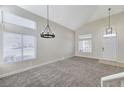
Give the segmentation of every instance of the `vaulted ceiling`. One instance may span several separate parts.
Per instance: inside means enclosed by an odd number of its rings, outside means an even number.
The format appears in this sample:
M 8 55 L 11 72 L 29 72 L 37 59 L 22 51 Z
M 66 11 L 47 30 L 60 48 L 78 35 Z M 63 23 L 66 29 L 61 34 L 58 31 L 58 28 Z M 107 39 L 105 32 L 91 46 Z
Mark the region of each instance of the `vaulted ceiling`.
M 79 27 L 87 23 L 103 18 L 107 16 L 108 14 L 107 8 L 108 10 L 108 8 L 112 8 L 111 15 L 116 14 L 124 11 L 124 6 L 122 5 L 118 6 L 120 5 L 113 6 L 112 4 L 112 6 L 108 5 L 110 6 L 102 5 L 51 5 L 49 6 L 50 14 L 50 20 L 62 25 L 68 28 L 76 31 Z M 46 18 L 46 5 L 25 5 L 21 6 L 18 6 L 25 9 L 33 13 L 43 17 Z

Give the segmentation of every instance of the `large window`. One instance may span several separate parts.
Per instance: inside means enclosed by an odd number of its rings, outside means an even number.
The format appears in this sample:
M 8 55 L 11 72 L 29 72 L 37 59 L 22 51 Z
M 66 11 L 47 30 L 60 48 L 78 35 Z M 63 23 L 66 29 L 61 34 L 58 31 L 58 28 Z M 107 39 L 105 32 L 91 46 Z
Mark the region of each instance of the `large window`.
M 27 19 L 29 18 L 22 17 L 18 15 L 8 12 L 4 12 L 2 13 L 1 11 L 1 15 L 3 19 L 2 19 L 4 24 L 2 24 L 3 26 L 2 25 L 3 37 L 3 59 L 4 63 L 10 63 L 19 62 L 27 60 L 30 60 L 36 58 L 37 43 L 36 42 L 36 22 L 33 20 Z
M 36 54 L 36 41 L 34 36 L 27 35 L 23 35 L 22 39 L 23 37 L 23 60 L 25 60 L 35 58 Z
M 79 39 L 78 37 L 79 41 L 79 52 L 91 53 L 92 51 L 92 35 L 88 34 L 89 35 L 79 35 Z
M 3 53 L 4 57 L 4 62 L 8 62 L 6 63 L 21 61 L 22 59 L 22 48 L 21 39 L 21 35 L 17 34 L 4 32 L 4 40 L 3 38 L 4 42 L 4 49 Z
M 23 27 L 33 29 L 35 30 L 36 28 L 36 23 L 33 21 L 29 19 L 16 15 L 8 12 L 4 12 L 3 14 L 3 18 L 5 19 L 3 19 L 5 23 L 11 24 Z
M 36 40 L 34 36 L 19 34 L 7 32 L 4 32 L 4 37 L 3 35 L 4 39 L 3 37 L 4 41 L 4 52 L 3 50 L 4 58 L 4 62 L 8 63 L 17 62 L 30 59 L 34 59 L 36 56 Z

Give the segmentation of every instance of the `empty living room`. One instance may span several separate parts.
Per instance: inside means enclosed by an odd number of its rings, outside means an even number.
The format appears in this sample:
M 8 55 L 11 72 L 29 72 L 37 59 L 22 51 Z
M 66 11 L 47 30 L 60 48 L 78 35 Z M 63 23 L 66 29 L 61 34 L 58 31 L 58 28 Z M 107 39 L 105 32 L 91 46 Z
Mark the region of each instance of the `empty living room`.
M 54 87 L 124 87 L 124 5 L 82 5 L 71 5 L 67 4 L 59 5 L 46 3 L 44 4 L 30 4 L 32 5 L 24 4 L 20 4 L 8 5 L 6 4 L 0 5 L 0 87 Z

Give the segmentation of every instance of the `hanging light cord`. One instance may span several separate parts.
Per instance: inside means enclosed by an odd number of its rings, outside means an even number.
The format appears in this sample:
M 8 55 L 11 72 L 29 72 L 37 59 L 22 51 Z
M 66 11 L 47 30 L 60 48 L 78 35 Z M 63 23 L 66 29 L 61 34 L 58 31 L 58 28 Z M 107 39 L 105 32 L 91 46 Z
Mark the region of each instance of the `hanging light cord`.
M 47 21 L 47 25 L 45 29 L 47 29 L 48 26 L 49 28 L 49 5 L 47 5 L 46 9 L 47 7 L 47 19 L 46 17 Z M 45 31 L 44 29 L 43 34 Z M 48 31 L 48 33 L 49 33 L 49 32 Z
M 49 27 L 49 5 L 47 5 L 47 24 Z
M 1 18 L 2 20 L 1 21 L 3 25 L 3 11 L 1 11 Z
M 110 21 L 110 14 L 111 8 L 108 9 L 109 13 L 109 29 L 111 24 Z
M 42 38 L 54 38 L 55 36 L 55 35 L 51 30 L 50 26 L 49 25 L 49 5 L 47 5 L 47 19 L 46 17 L 47 21 L 47 24 L 44 30 L 40 35 Z
M 3 15 L 4 17 L 3 11 L 2 9 L 1 13 L 1 17 L 2 29 L 2 33 L 4 30 L 4 22 Z

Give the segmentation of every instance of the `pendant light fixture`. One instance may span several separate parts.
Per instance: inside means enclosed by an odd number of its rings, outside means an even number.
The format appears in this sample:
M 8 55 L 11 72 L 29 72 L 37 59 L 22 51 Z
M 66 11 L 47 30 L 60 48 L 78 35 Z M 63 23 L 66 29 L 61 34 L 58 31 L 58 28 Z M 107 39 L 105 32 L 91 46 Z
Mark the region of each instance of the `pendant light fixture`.
M 49 24 L 49 6 L 47 4 L 47 24 L 44 30 L 43 29 L 43 33 L 42 31 L 40 35 L 42 38 L 54 38 L 55 36 L 55 35 L 52 31 Z
M 110 14 L 111 8 L 108 8 L 108 25 L 106 29 L 106 34 L 112 34 L 112 32 L 111 21 L 110 16 L 111 18 Z

